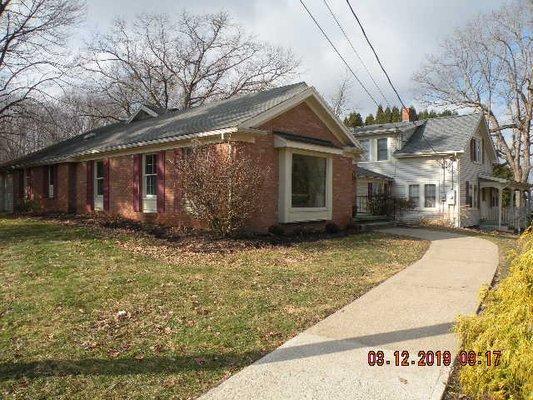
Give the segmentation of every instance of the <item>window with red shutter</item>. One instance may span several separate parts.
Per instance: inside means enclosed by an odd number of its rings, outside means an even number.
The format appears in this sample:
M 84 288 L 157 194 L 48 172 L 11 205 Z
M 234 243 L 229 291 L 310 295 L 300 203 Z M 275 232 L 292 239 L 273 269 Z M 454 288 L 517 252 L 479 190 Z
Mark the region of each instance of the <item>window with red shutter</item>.
M 165 151 L 162 151 L 157 154 L 157 212 L 161 213 L 165 212 Z
M 133 170 L 132 179 L 133 209 L 136 213 L 141 211 L 142 197 L 142 176 L 141 172 L 142 166 L 142 154 L 137 154 L 133 156 Z
M 86 212 L 90 212 L 94 210 L 94 161 L 87 161 L 86 164 Z

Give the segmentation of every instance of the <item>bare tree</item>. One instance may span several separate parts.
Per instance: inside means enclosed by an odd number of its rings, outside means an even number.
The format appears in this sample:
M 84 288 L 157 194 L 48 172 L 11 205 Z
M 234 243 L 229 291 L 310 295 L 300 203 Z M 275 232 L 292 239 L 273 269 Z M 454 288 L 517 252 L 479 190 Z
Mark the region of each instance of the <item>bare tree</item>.
M 217 235 L 224 236 L 234 234 L 244 228 L 254 214 L 260 211 L 259 206 L 261 202 L 261 188 L 268 171 L 247 152 L 245 144 L 224 143 L 217 145 L 203 146 L 199 145 L 188 149 L 184 153 L 182 158 L 177 165 L 177 171 L 182 191 L 185 208 L 192 217 L 206 224 L 209 229 Z
M 83 4 L 77 0 L 0 0 L 0 136 L 11 142 L 18 142 L 13 136 L 22 133 L 14 129 L 15 125 L 25 123 L 15 120 L 32 118 L 31 110 L 27 109 L 30 104 L 40 104 L 47 95 L 51 84 L 56 83 L 62 78 L 64 71 L 62 62 L 65 58 L 64 50 L 68 28 L 78 21 L 83 10 Z
M 531 2 L 517 1 L 505 5 L 499 10 L 478 17 L 464 28 L 457 31 L 443 43 L 441 55 L 431 56 L 421 70 L 414 78 L 422 87 L 422 100 L 431 105 L 473 109 L 483 112 L 487 119 L 498 150 L 513 172 L 514 181 L 527 182 L 532 166 L 531 161 L 533 98 L 533 31 Z
M 259 42 L 252 36 L 245 34 L 240 26 L 233 23 L 226 13 L 200 15 L 196 16 L 183 12 L 175 20 L 163 15 L 141 15 L 131 25 L 118 19 L 109 33 L 98 36 L 89 45 L 82 59 L 87 78 L 91 79 L 90 88 L 106 97 L 110 106 L 102 110 L 95 110 L 94 114 L 106 118 L 118 119 L 131 115 L 136 103 L 146 102 L 165 109 L 172 108 L 183 109 L 204 104 L 211 99 L 224 99 L 239 94 L 261 90 L 272 86 L 293 75 L 299 65 L 290 51 Z
M 330 98 L 329 102 L 332 109 L 335 114 L 339 117 L 343 115 L 347 110 L 349 106 L 349 92 L 352 86 L 352 79 L 346 74 L 342 79 L 337 85 L 332 96 Z

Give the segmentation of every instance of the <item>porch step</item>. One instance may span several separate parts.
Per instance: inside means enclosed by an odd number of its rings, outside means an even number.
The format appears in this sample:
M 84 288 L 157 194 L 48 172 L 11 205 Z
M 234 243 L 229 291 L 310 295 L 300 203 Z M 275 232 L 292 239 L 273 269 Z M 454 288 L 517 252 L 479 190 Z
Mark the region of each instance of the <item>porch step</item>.
M 360 232 L 368 232 L 380 229 L 392 227 L 396 226 L 396 223 L 394 221 L 386 220 L 384 221 L 376 221 L 362 222 L 358 222 L 356 221 L 357 226 Z

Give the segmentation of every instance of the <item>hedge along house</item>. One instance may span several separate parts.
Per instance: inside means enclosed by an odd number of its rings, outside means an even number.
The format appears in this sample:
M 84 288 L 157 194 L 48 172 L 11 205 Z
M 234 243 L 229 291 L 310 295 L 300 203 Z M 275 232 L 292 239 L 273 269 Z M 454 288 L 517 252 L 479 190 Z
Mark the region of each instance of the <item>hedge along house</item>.
M 26 202 L 31 202 L 44 212 L 101 213 L 120 216 L 130 219 L 176 225 L 188 225 L 192 223 L 183 206 L 184 196 L 176 166 L 186 148 L 198 143 L 220 147 L 236 147 L 246 152 L 265 168 L 264 184 L 260 190 L 261 211 L 250 220 L 248 228 L 255 231 L 265 231 L 276 224 L 297 223 L 313 221 L 331 221 L 344 228 L 351 220 L 355 198 L 354 161 L 360 152 L 357 143 L 313 87 L 299 83 L 229 99 L 182 111 L 158 110 L 144 105 L 129 121 L 108 125 L 68 139 L 21 158 L 0 166 L 0 210 L 11 212 Z

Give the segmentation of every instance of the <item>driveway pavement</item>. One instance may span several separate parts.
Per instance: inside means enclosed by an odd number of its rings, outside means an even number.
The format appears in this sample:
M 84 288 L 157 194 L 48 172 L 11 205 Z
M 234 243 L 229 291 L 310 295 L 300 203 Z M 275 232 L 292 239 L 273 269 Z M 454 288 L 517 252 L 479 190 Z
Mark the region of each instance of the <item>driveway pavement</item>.
M 481 286 L 491 281 L 498 265 L 498 249 L 496 245 L 483 239 L 430 230 L 394 228 L 383 230 L 388 233 L 411 236 L 432 241 L 427 253 L 419 260 L 337 312 L 293 338 L 268 355 L 247 367 L 201 397 L 203 400 L 216 399 L 439 399 L 442 395 L 451 368 L 442 366 L 394 366 L 394 350 L 410 352 L 409 362 L 418 360 L 418 351 L 450 350 L 454 356 L 458 348 L 457 338 L 450 330 L 458 314 L 474 313 L 479 305 L 478 293 Z M 391 365 L 368 366 L 368 352 L 372 351 L 384 351 L 385 360 L 390 360 Z

